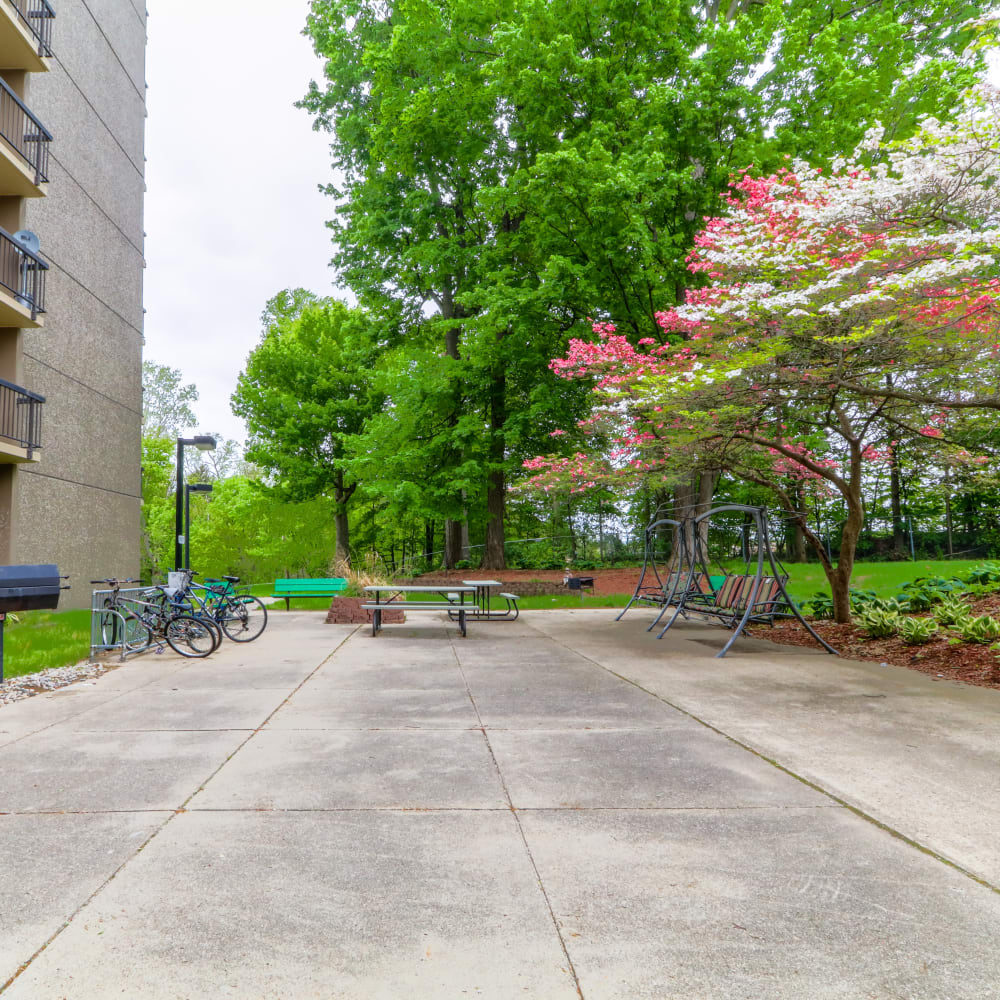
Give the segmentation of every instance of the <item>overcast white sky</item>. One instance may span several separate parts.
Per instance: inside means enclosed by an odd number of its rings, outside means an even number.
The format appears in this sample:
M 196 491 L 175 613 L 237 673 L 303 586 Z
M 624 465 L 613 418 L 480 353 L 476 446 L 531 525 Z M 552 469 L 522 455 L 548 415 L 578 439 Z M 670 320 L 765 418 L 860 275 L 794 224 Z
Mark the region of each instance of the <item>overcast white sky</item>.
M 185 380 L 199 386 L 198 431 L 212 431 L 243 440 L 244 427 L 228 406 L 237 376 L 260 334 L 259 316 L 267 299 L 285 287 L 302 286 L 321 294 L 334 294 L 329 261 L 334 250 L 324 223 L 332 214 L 333 199 L 318 193 L 317 186 L 332 179 L 326 133 L 312 132 L 310 115 L 293 107 L 323 70 L 302 33 L 308 4 L 299 0 L 149 0 L 147 79 L 148 85 L 146 234 L 146 358 L 182 370 Z
M 236 379 L 260 334 L 259 316 L 267 299 L 285 287 L 302 286 L 321 294 L 334 294 L 329 263 L 333 249 L 325 222 L 332 213 L 333 200 L 318 193 L 317 185 L 331 181 L 327 134 L 312 132 L 310 116 L 292 105 L 306 93 L 310 79 L 320 79 L 322 68 L 302 34 L 308 0 L 149 0 L 146 233 L 146 358 L 182 370 L 185 380 L 197 384 L 199 426 L 188 431 L 213 431 L 243 441 L 245 430 L 228 406 Z M 1000 62 L 994 60 L 991 78 L 1000 84 Z

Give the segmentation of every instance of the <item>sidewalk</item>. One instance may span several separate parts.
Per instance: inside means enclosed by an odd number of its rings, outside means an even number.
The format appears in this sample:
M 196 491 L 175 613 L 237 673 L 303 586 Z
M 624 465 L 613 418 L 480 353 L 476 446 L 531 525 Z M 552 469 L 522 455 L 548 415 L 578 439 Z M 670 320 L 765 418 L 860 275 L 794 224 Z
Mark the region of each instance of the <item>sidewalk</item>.
M 859 998 L 983 1000 L 996 997 L 1000 966 L 995 940 L 1000 921 L 1000 697 L 994 691 L 957 688 L 899 668 L 845 662 L 819 653 L 741 639 L 738 654 L 716 661 L 720 631 L 687 627 L 658 642 L 643 630 L 652 613 L 635 610 L 617 625 L 607 611 L 526 612 L 517 623 L 471 623 L 467 640 L 431 616 L 381 632 L 322 624 L 320 613 L 274 613 L 264 637 L 202 661 L 147 655 L 96 681 L 0 708 L 0 993 L 4 1000 L 171 998 L 445 1000 L 452 997 L 740 1000 Z

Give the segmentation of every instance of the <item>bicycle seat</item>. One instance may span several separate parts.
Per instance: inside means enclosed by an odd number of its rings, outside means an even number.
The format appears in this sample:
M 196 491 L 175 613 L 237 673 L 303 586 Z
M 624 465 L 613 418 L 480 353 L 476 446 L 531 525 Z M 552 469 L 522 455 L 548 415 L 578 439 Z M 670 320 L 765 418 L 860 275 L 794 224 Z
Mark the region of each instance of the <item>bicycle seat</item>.
M 236 576 L 228 576 L 224 575 L 220 578 L 234 584 L 240 582 L 240 577 Z

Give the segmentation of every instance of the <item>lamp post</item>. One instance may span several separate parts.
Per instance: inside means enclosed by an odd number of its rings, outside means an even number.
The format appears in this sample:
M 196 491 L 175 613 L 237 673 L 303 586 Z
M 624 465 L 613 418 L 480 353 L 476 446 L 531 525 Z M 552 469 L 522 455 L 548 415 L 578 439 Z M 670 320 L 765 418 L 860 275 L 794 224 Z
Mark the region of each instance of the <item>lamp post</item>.
M 203 451 L 212 451 L 217 447 L 215 438 L 205 435 L 201 435 L 191 438 L 177 438 L 177 457 L 176 468 L 177 472 L 175 522 L 175 570 L 180 571 L 183 567 L 184 547 L 185 541 L 184 514 L 185 494 L 183 474 L 183 450 L 185 446 L 194 446 Z
M 185 540 L 184 549 L 184 570 L 190 570 L 190 536 L 191 530 L 190 497 L 191 493 L 211 493 L 213 489 L 212 484 L 199 483 L 185 485 L 185 527 L 184 536 Z

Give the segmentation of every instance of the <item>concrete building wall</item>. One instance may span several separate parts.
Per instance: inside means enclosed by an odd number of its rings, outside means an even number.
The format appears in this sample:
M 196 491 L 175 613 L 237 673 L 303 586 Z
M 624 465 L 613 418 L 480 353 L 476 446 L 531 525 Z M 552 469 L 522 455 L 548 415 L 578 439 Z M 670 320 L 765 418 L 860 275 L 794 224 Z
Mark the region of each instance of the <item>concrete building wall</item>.
M 56 12 L 49 72 L 28 74 L 25 101 L 53 135 L 47 196 L 23 201 L 23 226 L 39 235 L 42 255 L 50 262 L 44 328 L 22 331 L 19 384 L 46 397 L 39 461 L 18 465 L 13 472 L 9 562 L 55 562 L 72 580 L 60 607 L 89 607 L 90 578 L 139 576 L 141 534 L 141 395 L 144 159 L 146 14 L 143 4 L 125 0 L 51 0 Z

